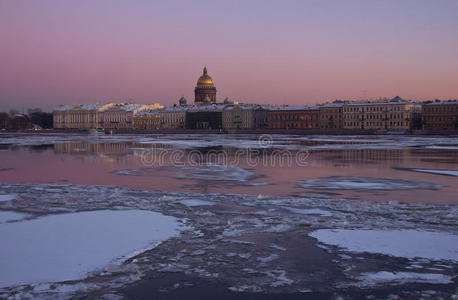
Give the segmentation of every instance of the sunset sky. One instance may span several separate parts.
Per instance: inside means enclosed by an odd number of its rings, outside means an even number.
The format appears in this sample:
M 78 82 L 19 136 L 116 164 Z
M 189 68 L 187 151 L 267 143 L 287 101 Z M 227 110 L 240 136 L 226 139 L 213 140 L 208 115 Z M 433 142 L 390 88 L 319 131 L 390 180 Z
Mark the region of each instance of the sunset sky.
M 402 0 L 270 1 L 197 1 L 101 0 L 55 1 L 0 0 L 0 110 L 41 107 L 48 111 L 58 104 L 72 104 L 132 100 L 138 103 L 160 102 L 165 105 L 176 103 L 183 94 L 192 103 L 195 84 L 205 64 L 216 84 L 218 101 L 228 97 L 233 100 L 251 103 L 270 103 L 300 105 L 313 104 L 335 99 L 392 97 L 398 95 L 406 99 L 420 100 L 458 98 L 458 0 Z

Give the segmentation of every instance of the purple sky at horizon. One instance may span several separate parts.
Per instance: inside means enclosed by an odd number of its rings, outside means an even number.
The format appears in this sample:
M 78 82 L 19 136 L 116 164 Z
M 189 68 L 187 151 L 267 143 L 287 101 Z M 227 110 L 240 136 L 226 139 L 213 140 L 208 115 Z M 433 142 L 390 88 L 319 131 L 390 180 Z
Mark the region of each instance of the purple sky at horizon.
M 172 105 L 183 95 L 192 103 L 195 84 L 205 64 L 216 84 L 218 101 L 228 97 L 233 100 L 251 103 L 306 105 L 337 99 L 356 99 L 400 96 L 408 100 L 458 99 L 458 0 L 393 0 L 379 1 L 359 0 L 337 1 L 322 0 L 310 1 L 237 1 L 188 1 L 104 0 L 54 1 L 0 0 L 0 110 L 41 107 L 47 111 L 60 104 L 88 103 L 132 100 L 138 103 L 157 103 Z

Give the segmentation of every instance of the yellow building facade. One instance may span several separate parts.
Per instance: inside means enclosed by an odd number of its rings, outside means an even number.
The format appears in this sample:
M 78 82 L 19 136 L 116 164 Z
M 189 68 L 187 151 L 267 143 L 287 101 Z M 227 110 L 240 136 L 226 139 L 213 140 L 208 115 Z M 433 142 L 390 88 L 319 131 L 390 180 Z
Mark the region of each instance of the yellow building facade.
M 415 127 L 421 117 L 421 105 L 419 104 L 399 100 L 395 101 L 391 100 L 392 101 L 382 102 L 354 103 L 343 105 L 343 128 L 350 129 L 372 129 L 395 130 L 408 130 Z
M 140 112 L 146 110 L 152 111 L 153 110 L 163 108 L 163 106 L 157 103 L 149 105 L 124 103 L 109 103 L 104 105 L 94 104 L 96 105 L 68 105 L 56 107 L 53 111 L 53 127 L 57 129 L 92 129 L 101 128 L 108 129 L 133 128 L 133 120 L 135 115 Z
M 327 104 L 320 106 L 320 128 L 326 129 L 330 129 L 334 128 L 338 129 L 343 128 L 343 103 L 329 103 L 331 104 Z
M 99 119 L 98 110 L 103 106 L 99 105 L 69 105 L 65 106 L 60 106 L 54 109 L 53 114 L 53 127 L 59 129 L 94 129 L 98 127 Z

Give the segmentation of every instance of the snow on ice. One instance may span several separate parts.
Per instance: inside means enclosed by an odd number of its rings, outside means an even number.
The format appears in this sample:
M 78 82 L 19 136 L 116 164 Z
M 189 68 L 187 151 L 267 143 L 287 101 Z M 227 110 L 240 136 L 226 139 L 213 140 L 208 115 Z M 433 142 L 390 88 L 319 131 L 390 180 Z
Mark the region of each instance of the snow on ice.
M 229 165 L 207 164 L 203 164 L 196 167 L 175 167 L 189 174 L 186 174 L 177 176 L 178 179 L 192 179 L 205 182 L 212 181 L 223 181 L 231 184 L 244 185 L 256 186 L 263 185 L 268 185 L 264 182 L 252 182 L 252 180 L 257 179 L 264 176 L 239 167 Z
M 204 164 L 200 164 L 194 167 L 190 166 L 185 167 L 171 166 L 165 168 L 172 170 L 178 170 L 186 174 L 176 176 L 179 179 L 187 179 L 196 180 L 200 182 L 206 182 L 210 181 L 225 182 L 228 184 L 253 186 L 268 185 L 264 182 L 253 182 L 251 181 L 262 177 L 264 176 L 237 166 L 213 164 L 206 163 Z M 126 176 L 152 176 L 156 170 L 153 168 L 140 168 L 136 169 L 127 169 L 114 171 L 114 174 Z
M 118 260 L 122 260 L 139 251 L 150 248 L 160 242 L 178 234 L 181 227 L 176 218 L 149 211 L 135 210 L 123 210 L 117 211 L 104 210 L 96 211 L 50 215 L 27 221 L 0 224 L 0 239 L 2 243 L 0 250 L 0 287 L 22 284 L 45 282 L 73 280 L 83 278 L 87 272 L 102 268 Z
M 453 176 L 458 176 L 458 170 L 439 170 L 427 169 L 409 168 L 397 168 L 395 169 L 408 171 L 415 172 L 426 173 L 438 175 Z
M 198 206 L 204 206 L 215 205 L 216 203 L 208 201 L 196 199 L 189 199 L 185 200 L 180 200 L 179 203 L 183 204 L 183 205 L 191 207 Z
M 6 201 L 10 201 L 16 199 L 17 196 L 13 194 L 0 194 L 0 202 Z
M 285 207 L 288 211 L 299 214 L 312 215 L 318 215 L 331 217 L 334 215 L 328 211 L 320 209 L 302 209 L 290 207 Z
M 0 211 L 0 224 L 6 222 L 12 221 L 21 220 L 29 216 L 31 216 L 27 214 L 14 212 L 12 211 Z
M 318 178 L 300 181 L 297 185 L 305 189 L 326 190 L 411 190 L 415 189 L 438 190 L 442 188 L 441 185 L 430 182 L 414 180 L 383 178 L 359 177 L 331 176 L 333 177 Z
M 451 283 L 453 278 L 447 275 L 431 273 L 424 273 L 402 272 L 395 272 L 379 271 L 381 272 L 369 273 L 363 273 L 357 278 L 362 281 L 357 284 L 359 286 L 371 286 L 383 284 L 400 284 L 412 282 L 434 284 L 446 284 Z
M 360 230 L 330 229 L 321 229 L 308 234 L 322 243 L 340 247 L 352 252 L 362 252 L 375 253 L 408 258 L 424 258 L 434 260 L 451 260 L 458 261 L 458 235 L 441 232 L 433 232 L 413 230 Z

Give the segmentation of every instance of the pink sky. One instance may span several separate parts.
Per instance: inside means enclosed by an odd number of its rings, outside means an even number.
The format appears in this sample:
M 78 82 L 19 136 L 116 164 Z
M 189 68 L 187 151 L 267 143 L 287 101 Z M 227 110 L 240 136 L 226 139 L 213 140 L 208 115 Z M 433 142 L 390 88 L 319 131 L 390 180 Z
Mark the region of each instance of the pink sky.
M 107 102 L 131 99 L 139 103 L 159 102 L 166 105 L 174 104 L 182 94 L 192 103 L 194 86 L 205 64 L 218 90 L 218 101 L 228 97 L 233 100 L 251 103 L 314 104 L 338 98 L 371 98 L 400 96 L 404 98 L 417 100 L 458 98 L 458 1 L 395 0 L 381 1 L 170 1 L 126 1 L 110 0 L 50 1 L 0 0 L 0 110 L 40 107 L 48 110 L 59 104 Z

